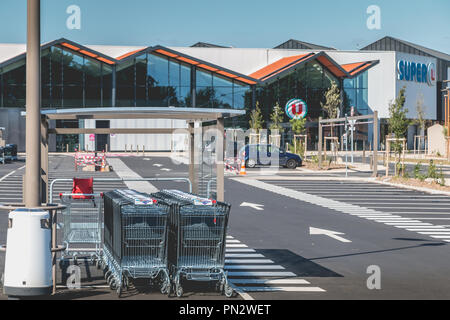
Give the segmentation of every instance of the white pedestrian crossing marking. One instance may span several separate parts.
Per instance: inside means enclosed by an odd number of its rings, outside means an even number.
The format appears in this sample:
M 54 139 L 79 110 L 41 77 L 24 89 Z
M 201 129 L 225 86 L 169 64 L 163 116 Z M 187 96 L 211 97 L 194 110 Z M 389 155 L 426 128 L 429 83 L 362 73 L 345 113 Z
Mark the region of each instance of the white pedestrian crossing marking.
M 295 273 L 287 270 L 284 266 L 279 265 L 271 259 L 266 258 L 263 254 L 257 253 L 255 249 L 247 248 L 233 248 L 237 245 L 245 245 L 235 238 L 231 244 L 229 240 L 233 237 L 227 236 L 227 240 L 225 258 L 225 270 L 227 273 L 229 281 L 241 294 L 244 292 L 275 292 L 279 291 L 302 292 L 325 292 L 324 289 L 310 286 L 310 282 L 304 279 L 299 279 Z

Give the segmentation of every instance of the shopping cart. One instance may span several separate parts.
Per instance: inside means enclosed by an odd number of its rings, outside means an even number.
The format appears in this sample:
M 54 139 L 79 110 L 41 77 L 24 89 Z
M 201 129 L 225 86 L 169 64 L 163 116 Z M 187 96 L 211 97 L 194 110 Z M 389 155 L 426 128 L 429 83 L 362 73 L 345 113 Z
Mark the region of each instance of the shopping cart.
M 136 279 L 141 278 L 159 281 L 161 293 L 170 295 L 170 279 L 167 264 L 167 228 L 170 206 L 163 201 L 156 201 L 148 195 L 131 190 L 115 190 L 104 194 L 105 211 L 104 215 L 105 219 L 104 236 L 103 265 L 106 280 L 112 290 L 117 290 L 119 297 L 124 289 L 128 288 L 130 279 Z
M 182 278 L 195 281 L 217 281 L 217 288 L 229 298 L 235 292 L 228 282 L 227 275 L 224 270 L 226 234 L 230 209 L 230 205 L 176 190 L 163 190 L 151 196 L 176 204 L 170 215 L 168 259 L 175 292 L 178 297 L 183 296 Z
M 62 236 L 66 249 L 61 254 L 61 264 L 66 259 L 73 258 L 76 264 L 79 257 L 90 257 L 91 262 L 98 262 L 102 252 L 101 243 L 102 245 L 102 226 L 103 206 L 102 193 L 93 193 L 93 179 L 80 179 L 74 178 L 72 192 L 68 193 L 60 193 L 60 202 L 67 207 L 62 211 L 63 219 Z

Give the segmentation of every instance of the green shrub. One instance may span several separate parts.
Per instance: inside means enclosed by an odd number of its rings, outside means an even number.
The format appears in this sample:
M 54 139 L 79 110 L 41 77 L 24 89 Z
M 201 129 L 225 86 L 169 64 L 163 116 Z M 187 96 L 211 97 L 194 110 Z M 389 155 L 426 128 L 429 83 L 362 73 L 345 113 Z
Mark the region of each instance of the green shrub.
M 437 179 L 438 177 L 436 167 L 433 160 L 430 160 L 429 166 L 428 169 L 428 173 L 427 177 L 433 179 Z

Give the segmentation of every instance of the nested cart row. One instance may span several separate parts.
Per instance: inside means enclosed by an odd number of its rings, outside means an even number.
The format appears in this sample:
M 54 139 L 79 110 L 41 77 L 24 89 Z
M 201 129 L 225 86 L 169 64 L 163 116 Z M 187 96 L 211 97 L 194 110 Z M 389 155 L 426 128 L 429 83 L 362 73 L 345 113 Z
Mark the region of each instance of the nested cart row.
M 175 292 L 180 298 L 183 294 L 182 279 L 197 281 L 216 281 L 218 289 L 228 297 L 233 296 L 233 290 L 229 283 L 224 269 L 225 257 L 226 234 L 230 209 L 230 205 L 209 199 L 202 198 L 195 195 L 175 190 L 164 190 L 152 195 L 158 199 L 162 199 L 172 205 L 169 226 L 169 249 L 168 260 Z
M 226 234 L 230 209 L 230 205 L 176 190 L 165 190 L 149 195 L 130 190 L 117 190 L 102 194 L 93 194 L 92 179 L 81 179 L 74 182 L 73 193 L 60 195 L 61 201 L 68 207 L 63 213 L 63 241 L 67 249 L 62 254 L 62 260 L 72 256 L 75 260 L 80 256 L 89 257 L 103 269 L 108 284 L 120 295 L 129 285 L 130 279 L 144 278 L 158 284 L 163 294 L 170 294 L 172 289 L 180 298 L 183 294 L 182 279 L 198 281 L 216 281 L 218 289 L 229 297 L 233 295 L 233 290 L 229 283 L 224 269 Z
M 104 194 L 104 201 L 105 206 L 104 215 L 104 241 L 102 266 L 105 270 L 105 276 L 112 289 L 116 289 L 119 296 L 123 290 L 127 289 L 130 278 L 135 279 L 144 278 L 159 281 L 162 294 L 170 294 L 170 279 L 167 264 L 167 228 L 170 206 L 162 201 L 157 201 L 147 195 L 131 190 L 116 190 Z

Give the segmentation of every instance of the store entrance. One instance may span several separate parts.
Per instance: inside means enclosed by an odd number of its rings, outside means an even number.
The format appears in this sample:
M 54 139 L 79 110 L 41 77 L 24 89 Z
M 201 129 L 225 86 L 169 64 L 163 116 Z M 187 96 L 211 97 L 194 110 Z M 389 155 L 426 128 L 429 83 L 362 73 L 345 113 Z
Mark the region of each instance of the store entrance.
M 106 149 L 106 145 L 109 144 L 109 135 L 107 134 L 97 134 L 96 137 L 96 150 L 99 151 L 107 151 Z M 97 120 L 96 123 L 96 127 L 97 129 L 101 128 L 102 129 L 106 128 L 110 129 L 110 121 L 106 120 Z

